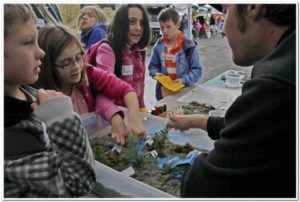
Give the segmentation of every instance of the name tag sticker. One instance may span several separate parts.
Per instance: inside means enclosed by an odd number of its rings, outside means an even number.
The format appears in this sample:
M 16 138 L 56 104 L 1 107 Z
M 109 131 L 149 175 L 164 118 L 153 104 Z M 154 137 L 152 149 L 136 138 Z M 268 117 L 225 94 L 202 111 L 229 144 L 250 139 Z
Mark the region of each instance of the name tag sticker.
M 126 76 L 133 75 L 133 64 L 129 65 L 122 65 L 122 76 Z

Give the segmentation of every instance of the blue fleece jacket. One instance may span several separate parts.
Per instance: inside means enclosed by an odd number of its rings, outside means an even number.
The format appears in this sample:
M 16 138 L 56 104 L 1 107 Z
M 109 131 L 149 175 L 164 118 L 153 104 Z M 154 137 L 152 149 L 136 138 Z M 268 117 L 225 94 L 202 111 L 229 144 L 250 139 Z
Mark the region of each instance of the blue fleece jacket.
M 200 58 L 198 53 L 196 44 L 191 39 L 184 37 L 183 46 L 179 51 L 176 57 L 176 77 L 182 79 L 184 84 L 188 86 L 196 82 L 201 78 L 202 68 L 200 64 Z M 164 53 L 165 45 L 162 38 L 157 41 L 152 50 L 150 61 L 148 67 L 149 73 L 151 77 L 155 77 L 156 73 L 161 73 L 167 76 L 167 71 L 165 63 L 165 51 Z M 161 88 L 161 84 L 157 81 L 156 90 L 156 99 L 158 100 L 162 99 Z
M 105 37 L 108 25 L 103 23 L 99 23 L 97 24 L 96 24 L 86 32 L 82 33 L 80 37 L 81 42 L 85 44 L 84 48 L 85 50 L 85 51 L 93 44 L 101 40 Z

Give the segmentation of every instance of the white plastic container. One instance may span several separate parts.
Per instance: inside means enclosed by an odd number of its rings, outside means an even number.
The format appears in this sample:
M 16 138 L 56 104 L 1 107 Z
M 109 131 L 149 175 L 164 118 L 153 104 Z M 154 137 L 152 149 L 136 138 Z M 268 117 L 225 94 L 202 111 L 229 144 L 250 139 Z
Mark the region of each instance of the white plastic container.
M 109 132 L 106 131 L 110 131 L 110 126 L 108 122 L 101 118 L 102 117 L 94 112 L 90 112 L 92 113 L 88 113 L 80 115 L 82 121 L 88 134 L 89 138 L 100 137 L 101 137 L 108 134 Z
M 241 74 L 237 71 L 229 71 L 225 73 L 226 81 L 225 83 L 226 87 L 233 88 L 237 88 L 242 86 L 241 82 L 244 77 L 245 76 Z
M 176 196 L 173 196 L 156 188 L 130 177 L 123 173 L 115 170 L 95 160 L 96 183 L 95 187 L 90 195 L 85 197 L 123 198 L 173 198 Z M 184 144 L 188 142 L 197 148 L 204 150 L 211 150 L 213 147 L 214 141 L 209 138 L 206 132 L 200 129 L 192 129 L 182 132 L 181 131 L 172 129 L 169 133 L 169 140 L 176 144 Z M 95 137 L 101 137 L 110 133 L 110 125 L 94 113 L 89 113 L 80 116 L 84 124 L 90 138 Z M 141 118 L 142 118 L 148 134 L 154 133 L 164 128 L 168 120 L 157 116 L 149 115 L 145 113 L 140 113 Z M 128 113 L 126 109 L 121 107 L 125 115 L 125 121 L 126 123 Z

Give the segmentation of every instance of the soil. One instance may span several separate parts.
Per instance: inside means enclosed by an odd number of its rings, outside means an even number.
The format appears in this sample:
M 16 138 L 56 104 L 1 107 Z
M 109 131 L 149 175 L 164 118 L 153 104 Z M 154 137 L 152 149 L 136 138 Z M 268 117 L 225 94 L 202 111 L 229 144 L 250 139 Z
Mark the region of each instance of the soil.
M 191 102 L 187 105 L 185 105 L 181 106 L 183 113 L 184 114 L 209 114 L 207 113 L 211 110 L 214 110 L 215 108 L 209 105 L 205 104 L 201 104 L 195 101 Z
M 117 151 L 112 151 L 110 144 L 114 143 L 110 136 L 104 136 L 106 137 L 91 139 L 91 145 L 95 155 L 95 159 L 100 162 L 118 171 L 122 171 L 131 166 L 132 166 L 135 172 L 131 177 L 132 177 L 155 188 L 159 189 L 176 197 L 180 197 L 180 184 L 181 178 L 177 178 L 174 174 L 179 173 L 183 174 L 188 169 L 189 165 L 185 165 L 180 167 L 173 168 L 166 166 L 163 168 L 159 168 L 156 163 L 154 158 L 149 155 L 149 150 L 145 149 L 143 156 L 143 162 L 138 163 L 134 163 L 134 160 L 126 157 L 133 156 L 127 153 L 131 153 L 126 150 L 126 146 L 122 148 L 120 155 Z M 186 156 L 188 152 L 194 150 L 195 148 L 188 144 L 184 145 L 177 145 L 167 142 L 165 150 L 163 155 L 170 157 L 177 156 Z
M 171 166 L 164 166 L 162 169 L 157 166 L 156 158 L 151 157 L 150 151 L 155 149 L 158 153 L 158 157 L 165 157 L 186 156 L 191 151 L 196 149 L 189 144 L 183 145 L 177 145 L 169 142 L 167 137 L 168 131 L 166 128 L 151 136 L 155 143 L 151 146 L 145 146 L 143 152 L 139 144 L 139 139 L 132 135 L 129 136 L 126 141 L 126 145 L 122 147 L 118 146 L 114 149 L 114 144 L 112 139 L 110 136 L 106 136 L 99 138 L 95 138 L 90 141 L 96 160 L 118 171 L 124 170 L 131 166 L 135 172 L 131 177 L 176 197 L 180 197 L 180 185 L 182 176 L 190 166 L 189 164 L 181 165 L 171 169 Z M 214 108 L 195 102 L 193 102 L 188 105 L 182 107 L 184 114 L 199 113 L 203 114 Z M 180 173 L 181 177 L 176 176 L 176 174 Z M 206 152 L 208 151 L 198 150 L 202 152 Z M 119 154 L 118 150 L 122 150 Z

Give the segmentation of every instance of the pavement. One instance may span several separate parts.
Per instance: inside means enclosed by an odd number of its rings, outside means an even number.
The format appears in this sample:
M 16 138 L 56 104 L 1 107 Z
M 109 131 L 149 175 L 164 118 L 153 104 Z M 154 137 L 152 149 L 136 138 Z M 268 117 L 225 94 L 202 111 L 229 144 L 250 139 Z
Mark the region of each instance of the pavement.
M 218 36 L 213 35 L 210 39 L 206 38 L 203 36 L 199 39 L 197 39 L 198 44 L 197 45 L 200 56 L 200 63 L 202 67 L 202 75 L 200 79 L 197 83 L 202 83 L 210 79 L 227 70 L 232 69 L 236 70 L 243 71 L 249 76 L 252 68 L 253 67 L 243 67 L 235 65 L 232 60 L 230 47 L 229 46 L 226 37 Z M 152 46 L 148 49 L 146 61 L 146 75 L 145 82 L 144 99 L 146 107 L 150 108 L 155 105 L 156 101 L 155 94 L 155 87 L 156 81 L 150 77 L 147 68 L 150 57 Z

